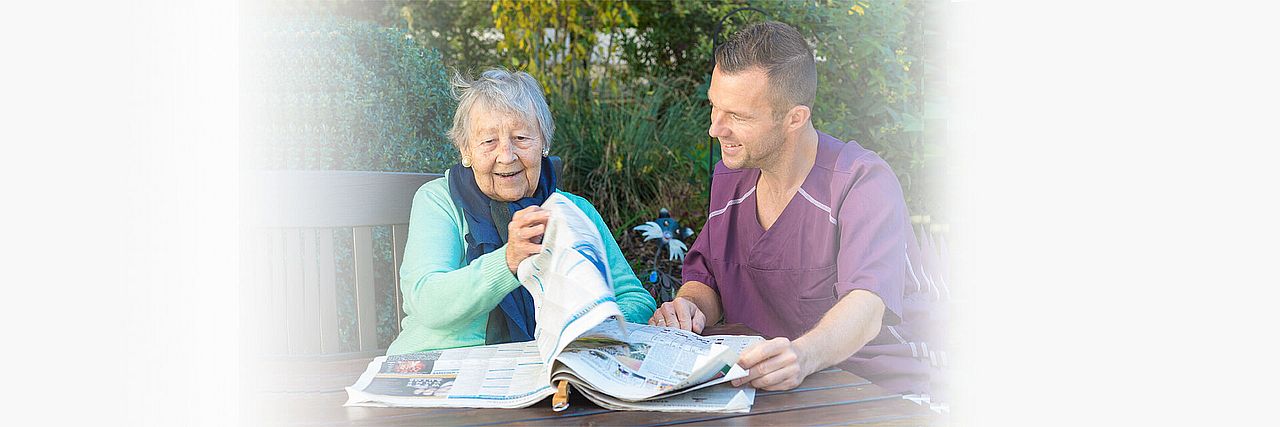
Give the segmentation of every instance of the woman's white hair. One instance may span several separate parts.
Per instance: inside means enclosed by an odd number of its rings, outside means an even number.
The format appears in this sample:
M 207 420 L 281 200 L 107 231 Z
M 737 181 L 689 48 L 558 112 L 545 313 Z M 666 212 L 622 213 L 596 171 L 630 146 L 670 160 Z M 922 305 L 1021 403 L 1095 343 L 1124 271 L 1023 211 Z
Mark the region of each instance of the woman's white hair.
M 474 80 L 455 72 L 452 81 L 452 95 L 459 101 L 448 137 L 460 152 L 465 153 L 468 146 L 470 114 L 476 103 L 482 101 L 490 107 L 521 118 L 527 123 L 535 124 L 541 132 L 544 156 L 549 153 L 555 127 L 548 106 L 538 82 L 526 72 L 513 72 L 500 68 L 494 68 L 485 71 Z

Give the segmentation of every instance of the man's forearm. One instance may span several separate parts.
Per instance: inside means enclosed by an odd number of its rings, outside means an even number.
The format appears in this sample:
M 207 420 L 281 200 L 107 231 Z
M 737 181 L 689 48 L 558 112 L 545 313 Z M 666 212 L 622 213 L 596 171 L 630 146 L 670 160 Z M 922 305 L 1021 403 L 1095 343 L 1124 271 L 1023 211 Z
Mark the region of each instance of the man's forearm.
M 690 281 L 682 285 L 676 296 L 687 299 L 696 305 L 706 318 L 706 326 L 714 325 L 720 322 L 722 314 L 722 310 L 719 295 L 714 290 L 704 283 L 696 281 Z
M 873 293 L 865 290 L 854 290 L 845 296 L 825 314 L 814 328 L 794 341 L 795 345 L 807 354 L 804 358 L 809 366 L 802 366 L 806 375 L 840 363 L 859 350 L 880 332 L 885 307 L 881 299 Z

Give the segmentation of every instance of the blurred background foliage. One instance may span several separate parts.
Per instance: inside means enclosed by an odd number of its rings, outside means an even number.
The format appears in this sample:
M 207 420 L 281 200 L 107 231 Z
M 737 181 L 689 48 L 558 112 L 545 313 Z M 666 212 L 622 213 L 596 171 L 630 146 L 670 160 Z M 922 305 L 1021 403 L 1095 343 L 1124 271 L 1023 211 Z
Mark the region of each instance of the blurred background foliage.
M 945 166 L 940 137 L 947 124 L 940 107 L 945 99 L 946 79 L 937 48 L 943 44 L 940 17 L 949 3 L 943 0 L 895 0 L 874 2 L 857 0 L 704 0 L 542 1 L 505 0 L 335 1 L 313 2 L 274 1 L 253 9 L 260 19 L 246 21 L 246 31 L 263 41 L 245 52 L 246 62 L 264 66 L 246 71 L 242 126 L 252 142 L 243 150 L 245 163 L 261 169 L 322 169 L 419 172 L 441 172 L 456 161 L 457 154 L 444 137 L 456 104 L 448 95 L 448 76 L 455 71 L 472 75 L 496 65 L 529 72 L 543 84 L 558 130 L 551 152 L 564 158 L 563 189 L 588 197 L 600 211 L 637 271 L 645 271 L 649 250 L 627 231 L 667 208 L 682 222 L 699 232 L 707 212 L 708 155 L 718 159 L 718 151 L 705 132 L 710 120 L 706 97 L 717 25 L 729 12 L 747 5 L 762 10 L 738 12 L 726 20 L 721 38 L 748 24 L 768 19 L 790 23 L 809 39 L 818 59 L 819 87 L 813 119 L 817 128 L 842 140 L 855 140 L 884 157 L 899 175 L 912 215 L 944 215 L 937 196 Z

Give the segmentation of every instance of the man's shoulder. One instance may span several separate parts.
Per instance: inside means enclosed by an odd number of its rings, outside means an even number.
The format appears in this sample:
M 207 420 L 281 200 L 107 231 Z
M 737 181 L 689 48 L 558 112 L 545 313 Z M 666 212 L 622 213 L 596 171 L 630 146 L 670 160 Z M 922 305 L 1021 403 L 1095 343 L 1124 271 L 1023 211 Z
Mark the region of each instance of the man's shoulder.
M 758 176 L 758 169 L 750 168 L 736 169 L 732 169 L 724 165 L 723 161 L 718 161 L 715 166 L 713 181 L 713 193 L 717 189 L 737 188 L 742 186 L 751 187 L 755 185 L 755 177 Z
M 713 205 L 719 205 L 724 203 L 728 200 L 743 197 L 755 187 L 755 178 L 759 175 L 758 169 L 751 168 L 737 169 L 730 169 L 721 162 L 716 164 L 711 191 L 711 201 Z
M 889 164 L 873 151 L 864 147 L 854 140 L 842 141 L 819 131 L 819 153 L 816 165 L 837 174 L 854 175 L 869 169 L 883 168 L 891 171 Z
M 717 161 L 714 167 L 714 174 L 716 179 L 718 179 L 722 176 L 740 176 L 753 169 L 732 169 L 726 166 L 722 160 L 721 161 Z

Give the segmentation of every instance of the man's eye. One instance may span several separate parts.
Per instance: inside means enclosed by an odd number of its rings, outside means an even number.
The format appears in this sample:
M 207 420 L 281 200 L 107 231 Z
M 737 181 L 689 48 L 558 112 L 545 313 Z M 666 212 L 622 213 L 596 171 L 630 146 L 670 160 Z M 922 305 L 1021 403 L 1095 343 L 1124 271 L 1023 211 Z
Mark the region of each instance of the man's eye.
M 739 121 L 743 120 L 743 117 L 740 116 L 736 114 L 731 114 L 731 118 Z

